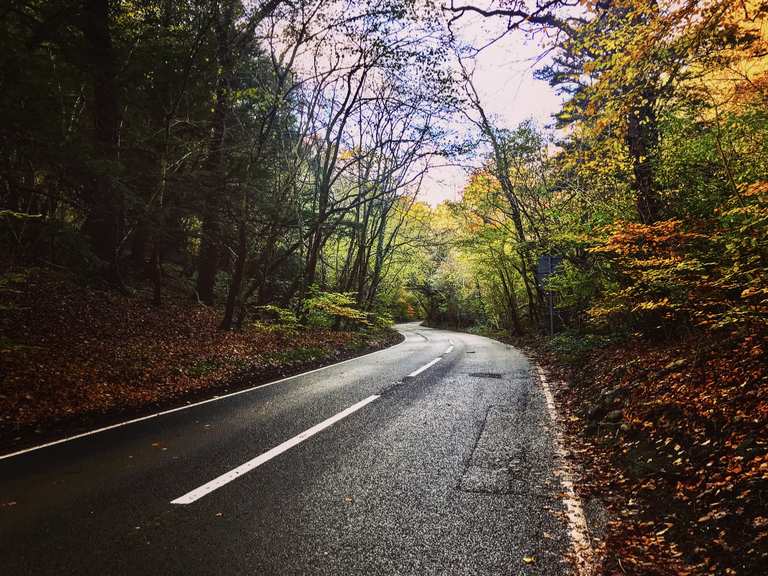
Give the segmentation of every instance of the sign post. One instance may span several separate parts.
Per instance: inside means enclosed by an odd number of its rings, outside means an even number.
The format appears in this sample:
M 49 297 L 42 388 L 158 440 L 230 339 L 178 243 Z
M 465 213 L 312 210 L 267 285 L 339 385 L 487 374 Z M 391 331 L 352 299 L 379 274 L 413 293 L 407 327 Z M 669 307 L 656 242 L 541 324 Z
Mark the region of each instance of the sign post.
M 536 275 L 539 285 L 543 285 L 549 276 L 556 271 L 557 267 L 562 263 L 562 257 L 549 254 L 542 254 L 539 259 L 536 271 Z M 551 337 L 554 333 L 554 296 L 551 290 L 546 290 L 547 294 L 549 321 L 548 332 Z

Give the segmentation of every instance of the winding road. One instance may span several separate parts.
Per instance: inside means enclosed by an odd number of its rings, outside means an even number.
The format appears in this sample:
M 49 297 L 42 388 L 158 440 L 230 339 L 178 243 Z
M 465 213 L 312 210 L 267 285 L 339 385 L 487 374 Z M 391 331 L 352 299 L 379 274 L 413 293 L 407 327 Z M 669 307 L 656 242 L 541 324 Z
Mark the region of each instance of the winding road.
M 328 367 L 59 444 L 0 459 L 0 575 L 13 576 L 47 574 L 396 575 L 468 575 L 569 574 L 564 558 L 571 546 L 560 481 L 555 473 L 556 450 L 544 392 L 531 365 L 516 348 L 478 336 L 406 324 L 397 326 L 406 339 L 394 347 Z

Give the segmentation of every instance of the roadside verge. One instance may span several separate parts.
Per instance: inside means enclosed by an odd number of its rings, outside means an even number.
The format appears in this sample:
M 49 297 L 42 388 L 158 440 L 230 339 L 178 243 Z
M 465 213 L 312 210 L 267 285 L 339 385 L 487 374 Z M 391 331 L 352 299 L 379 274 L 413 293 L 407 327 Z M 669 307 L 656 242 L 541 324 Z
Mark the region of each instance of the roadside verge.
M 171 375 L 154 381 L 130 382 L 117 371 L 112 374 L 105 402 L 94 404 L 88 401 L 93 385 L 83 392 L 83 385 L 57 391 L 55 396 L 69 402 L 51 411 L 45 403 L 39 410 L 5 411 L 0 419 L 0 458 L 37 447 L 146 419 L 266 385 L 277 383 L 302 374 L 325 368 L 391 347 L 403 341 L 403 335 L 393 329 L 384 329 L 368 332 L 339 332 L 305 329 L 294 345 L 275 329 L 271 331 L 279 340 L 274 346 L 246 348 L 238 356 L 220 358 L 209 354 L 183 366 L 177 366 Z M 13 396 L 14 389 L 2 388 L 0 392 L 0 405 L 23 405 L 35 397 L 27 393 L 21 398 Z M 305 345 L 308 337 L 314 345 Z M 96 385 L 96 393 L 105 387 Z M 144 393 L 136 394 L 139 385 Z

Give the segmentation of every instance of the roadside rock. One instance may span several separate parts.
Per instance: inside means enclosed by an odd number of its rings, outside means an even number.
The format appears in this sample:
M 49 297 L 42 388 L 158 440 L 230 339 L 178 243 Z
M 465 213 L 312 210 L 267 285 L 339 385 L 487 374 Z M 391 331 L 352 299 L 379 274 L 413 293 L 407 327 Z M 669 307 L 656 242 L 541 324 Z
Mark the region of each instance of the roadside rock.
M 599 421 L 609 412 L 610 408 L 610 404 L 603 402 L 598 402 L 590 408 L 587 414 L 587 419 L 591 421 Z
M 604 419 L 604 421 L 611 423 L 616 423 L 620 422 L 623 418 L 623 411 L 619 409 L 613 410 L 607 413 Z

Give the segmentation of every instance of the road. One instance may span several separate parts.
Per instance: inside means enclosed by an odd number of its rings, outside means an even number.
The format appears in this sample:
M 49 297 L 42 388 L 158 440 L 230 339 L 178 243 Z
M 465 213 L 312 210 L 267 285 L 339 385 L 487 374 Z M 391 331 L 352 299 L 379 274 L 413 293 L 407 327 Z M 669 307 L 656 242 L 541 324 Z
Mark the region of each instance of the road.
M 0 574 L 17 576 L 29 574 L 156 574 L 467 575 L 568 574 L 563 559 L 570 545 L 559 483 L 554 474 L 553 435 L 542 391 L 525 356 L 511 347 L 479 336 L 400 324 L 406 341 L 389 349 L 263 387 L 68 442 L 0 460 Z

